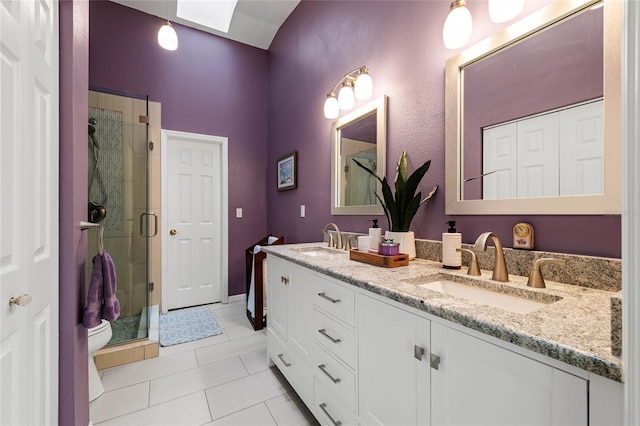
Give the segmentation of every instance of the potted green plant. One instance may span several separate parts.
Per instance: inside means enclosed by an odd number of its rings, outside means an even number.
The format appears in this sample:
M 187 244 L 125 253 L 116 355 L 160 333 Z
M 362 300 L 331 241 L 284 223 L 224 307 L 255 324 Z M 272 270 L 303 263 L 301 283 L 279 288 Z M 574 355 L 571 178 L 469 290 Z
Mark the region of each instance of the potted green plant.
M 409 255 L 410 259 L 415 258 L 415 237 L 413 231 L 408 230 L 412 221 L 420 206 L 426 203 L 437 191 L 437 184 L 423 200 L 421 192 L 416 193 L 419 184 L 429 168 L 431 161 L 427 161 L 407 177 L 407 153 L 403 151 L 397 164 L 395 179 L 395 195 L 392 191 L 386 177 L 381 178 L 373 171 L 354 159 L 357 165 L 365 170 L 381 183 L 382 198 L 376 191 L 375 195 L 383 207 L 389 227 L 385 237 L 393 238 L 394 242 L 400 243 L 400 251 Z

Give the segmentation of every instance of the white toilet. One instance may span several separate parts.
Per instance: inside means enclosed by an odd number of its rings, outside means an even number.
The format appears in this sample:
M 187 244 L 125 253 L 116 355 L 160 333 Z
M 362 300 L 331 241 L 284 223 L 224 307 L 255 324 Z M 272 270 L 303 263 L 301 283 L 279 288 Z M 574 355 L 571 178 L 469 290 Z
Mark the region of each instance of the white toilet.
M 112 336 L 112 330 L 110 322 L 102 318 L 101 324 L 88 330 L 88 354 L 89 358 L 88 367 L 89 393 L 89 400 L 93 401 L 104 393 L 104 387 L 97 370 L 93 356 L 95 352 L 104 347 L 110 340 Z

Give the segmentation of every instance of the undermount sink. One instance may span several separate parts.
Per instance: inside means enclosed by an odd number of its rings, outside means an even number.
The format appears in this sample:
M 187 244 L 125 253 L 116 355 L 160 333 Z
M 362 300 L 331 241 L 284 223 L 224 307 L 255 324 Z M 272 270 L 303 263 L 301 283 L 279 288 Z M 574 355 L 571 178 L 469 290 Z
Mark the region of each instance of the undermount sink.
M 340 255 L 347 252 L 336 249 L 323 246 L 313 246 L 309 247 L 305 247 L 293 249 L 293 251 L 312 257 L 323 257 L 330 258 L 336 255 Z
M 405 281 L 420 287 L 476 303 L 499 308 L 513 313 L 526 314 L 533 312 L 561 299 L 560 297 L 542 293 L 530 291 L 526 289 L 509 287 L 503 284 L 493 283 L 476 280 L 469 280 L 465 282 L 459 282 L 437 275 L 432 277 L 418 278 Z

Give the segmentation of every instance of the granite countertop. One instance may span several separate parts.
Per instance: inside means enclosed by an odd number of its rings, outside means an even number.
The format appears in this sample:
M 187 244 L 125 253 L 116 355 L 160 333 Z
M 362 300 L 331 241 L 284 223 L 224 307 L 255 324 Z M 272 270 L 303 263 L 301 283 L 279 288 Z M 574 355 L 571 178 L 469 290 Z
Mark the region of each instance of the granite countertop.
M 548 281 L 545 289 L 536 289 L 525 286 L 528 278 L 511 274 L 509 283 L 497 283 L 491 280 L 491 271 L 482 270 L 482 277 L 467 277 L 465 266 L 460 270 L 443 269 L 441 263 L 420 259 L 412 260 L 408 266 L 393 268 L 382 268 L 350 260 L 348 252 L 332 250 L 335 254 L 328 253 L 320 256 L 310 256 L 301 251 L 315 247 L 326 247 L 326 242 L 262 247 L 266 252 L 337 279 L 439 317 L 593 373 L 619 382 L 623 381 L 622 359 L 612 354 L 611 335 L 611 298 L 613 292 Z M 424 282 L 421 277 L 436 274 L 446 274 L 462 281 L 469 279 L 476 280 L 476 284 L 492 286 L 503 284 L 508 292 L 515 294 L 524 291 L 537 294 L 540 300 L 562 298 L 531 313 L 521 314 L 471 302 L 417 286 L 414 283 Z

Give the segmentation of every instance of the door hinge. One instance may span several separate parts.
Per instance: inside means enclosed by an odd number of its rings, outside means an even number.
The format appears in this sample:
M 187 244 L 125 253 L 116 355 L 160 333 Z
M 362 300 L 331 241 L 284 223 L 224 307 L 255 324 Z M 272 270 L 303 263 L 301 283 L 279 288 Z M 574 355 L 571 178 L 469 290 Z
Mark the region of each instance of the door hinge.
M 148 290 L 149 292 L 153 292 L 154 290 L 154 286 L 155 288 L 154 282 L 149 282 L 148 285 Z
M 153 150 L 154 149 L 154 145 L 153 141 L 150 141 L 148 145 L 149 146 L 149 150 Z
M 139 118 L 139 122 L 145 124 L 149 124 L 149 116 L 144 115 L 140 115 Z

